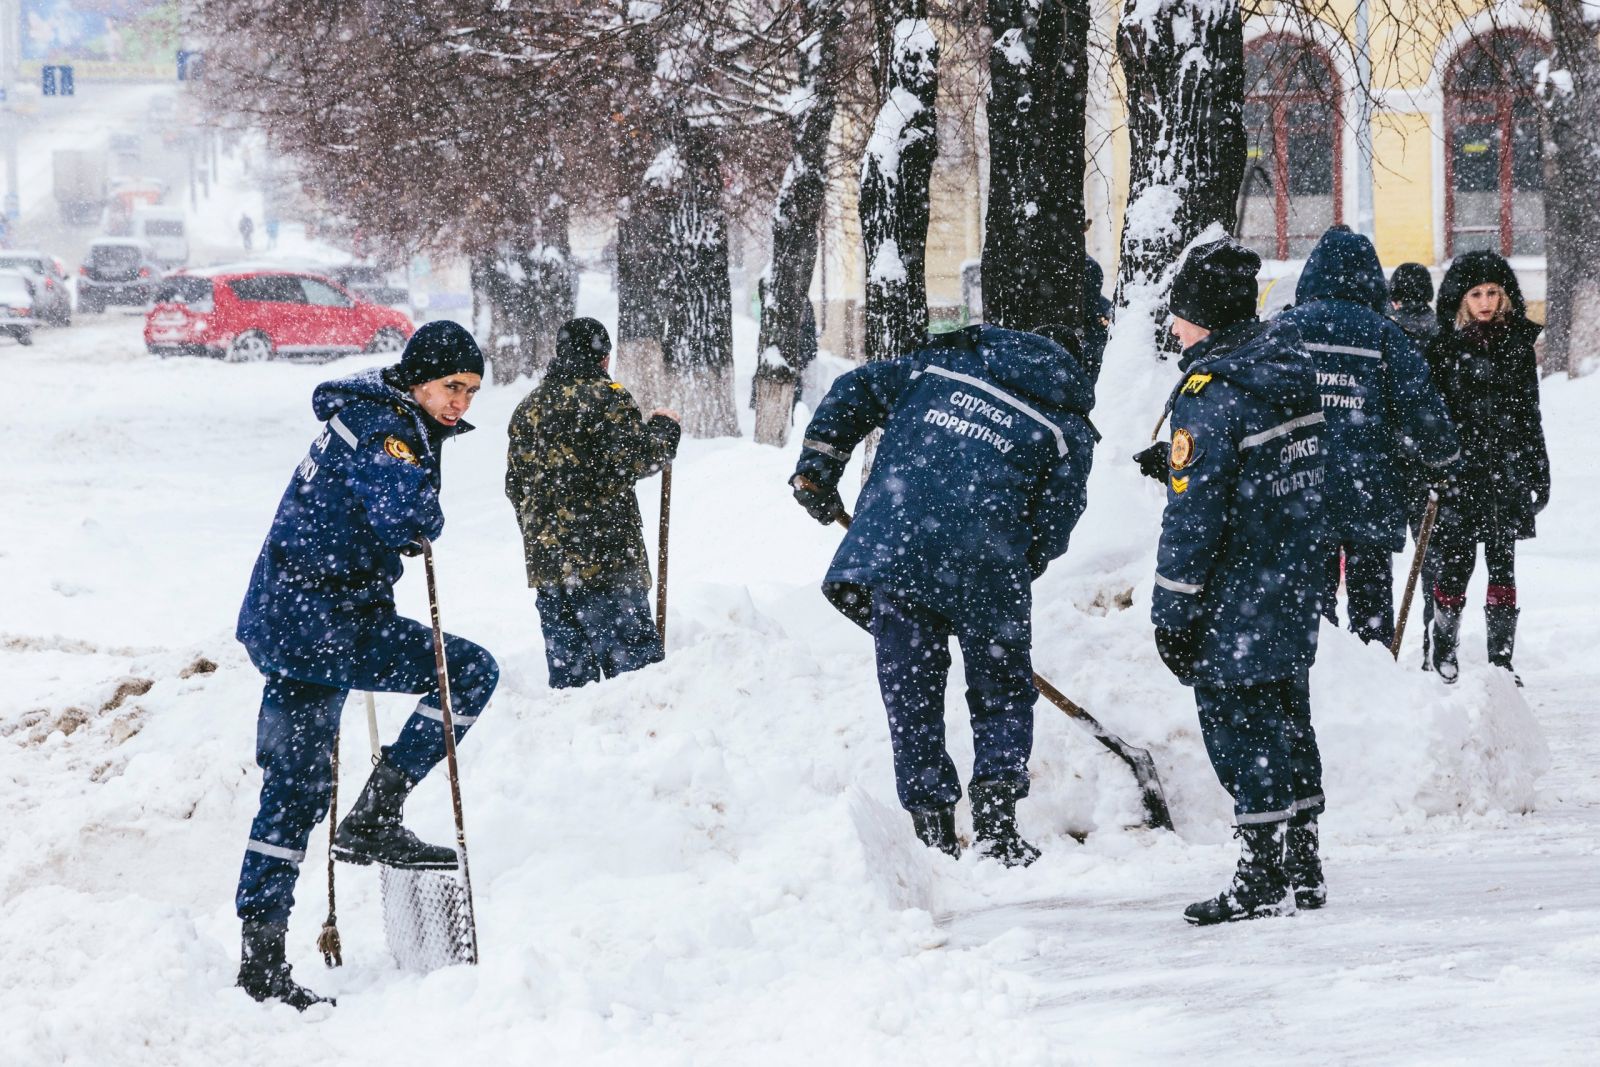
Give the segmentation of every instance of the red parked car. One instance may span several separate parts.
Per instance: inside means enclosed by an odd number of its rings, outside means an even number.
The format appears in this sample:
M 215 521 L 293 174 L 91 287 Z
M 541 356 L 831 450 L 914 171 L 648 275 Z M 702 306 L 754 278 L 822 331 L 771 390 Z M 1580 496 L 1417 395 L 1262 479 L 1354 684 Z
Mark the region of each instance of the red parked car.
M 176 272 L 161 279 L 146 317 L 145 336 L 147 347 L 154 354 L 197 354 L 217 356 L 235 362 L 266 360 L 278 355 L 372 353 L 399 351 L 413 332 L 413 324 L 403 313 L 359 300 L 331 279 L 303 271 L 217 269 Z

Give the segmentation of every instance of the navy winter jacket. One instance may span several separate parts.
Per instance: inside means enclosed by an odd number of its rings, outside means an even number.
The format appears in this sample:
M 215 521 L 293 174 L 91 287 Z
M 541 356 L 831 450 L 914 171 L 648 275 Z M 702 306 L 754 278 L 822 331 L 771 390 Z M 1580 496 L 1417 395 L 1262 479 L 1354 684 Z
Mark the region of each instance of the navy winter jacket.
M 1313 361 L 1300 345 L 1295 328 L 1279 319 L 1266 324 L 1253 320 L 1222 329 L 1187 349 L 1179 365 L 1186 373 L 1168 400 L 1173 441 L 1151 616 L 1157 628 L 1183 633 L 1194 654 L 1194 680 L 1208 685 L 1257 684 L 1296 677 L 1310 667 L 1316 651 L 1322 560 L 1325 420 Z
M 1460 449 L 1443 402 L 1429 377 L 1428 366 L 1411 336 L 1381 312 L 1388 306 L 1388 288 L 1371 241 L 1351 232 L 1329 231 L 1312 251 L 1296 288 L 1296 306 L 1278 317 L 1294 326 L 1315 362 L 1327 424 L 1325 434 L 1329 536 L 1338 544 L 1378 545 L 1397 552 L 1405 546 L 1406 518 L 1415 503 L 1406 496 L 1419 483 L 1410 476 L 1416 463 L 1424 469 L 1423 484 L 1459 466 Z
M 884 428 L 869 477 L 859 497 L 856 517 L 826 576 L 825 591 L 850 617 L 863 622 L 861 587 L 889 588 L 972 629 L 1025 634 L 1031 620 L 1031 582 L 1064 550 L 1083 510 L 1096 433 L 1089 420 L 1094 387 L 1075 361 L 1060 345 L 1034 334 L 978 325 L 935 337 L 910 356 L 868 364 L 840 377 L 821 404 L 807 429 L 796 472 L 825 487 L 836 486 L 852 450 L 875 428 Z
M 445 522 L 440 506 L 440 447 L 445 438 L 472 428 L 465 422 L 446 429 L 427 417 L 409 394 L 384 383 L 380 368 L 321 384 L 313 393 L 313 409 L 325 425 L 291 478 L 259 556 L 239 616 L 236 634 L 260 669 L 313 679 L 326 673 L 329 665 L 352 655 L 359 634 L 394 611 L 392 588 L 402 573 L 401 549 L 420 537 L 437 538 Z

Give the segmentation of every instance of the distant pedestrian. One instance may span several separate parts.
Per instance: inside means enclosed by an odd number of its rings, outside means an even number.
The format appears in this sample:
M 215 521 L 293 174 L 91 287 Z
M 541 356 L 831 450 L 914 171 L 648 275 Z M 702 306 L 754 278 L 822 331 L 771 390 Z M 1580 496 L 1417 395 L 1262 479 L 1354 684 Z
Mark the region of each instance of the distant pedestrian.
M 279 228 L 279 219 L 275 216 L 268 216 L 265 220 L 264 228 L 267 240 L 267 249 L 272 250 L 277 247 Z
M 529 585 L 535 589 L 551 688 L 575 687 L 638 669 L 663 659 L 663 648 L 649 604 L 650 573 L 634 484 L 662 469 L 676 454 L 681 432 L 677 412 L 660 408 L 643 417 L 625 388 L 608 377 L 612 343 L 604 326 L 590 317 L 568 321 L 558 334 L 555 354 L 541 383 L 517 406 L 510 421 L 505 489 L 521 527 Z
M 1483 544 L 1488 577 L 1485 607 L 1489 663 L 1515 673 L 1512 662 L 1519 612 L 1515 568 L 1515 542 L 1536 536 L 1535 516 L 1550 502 L 1551 476 L 1540 406 L 1538 373 L 1533 345 L 1542 327 L 1528 319 L 1517 278 L 1506 260 L 1490 251 L 1473 251 L 1458 258 L 1449 268 L 1440 289 L 1437 311 L 1440 332 L 1426 352 L 1433 374 L 1461 438 L 1464 467 L 1453 492 L 1443 500 L 1430 552 L 1437 570 L 1433 591 L 1432 664 L 1447 684 L 1458 677 L 1457 648 L 1468 583 L 1475 567 L 1478 544 Z
M 253 244 L 254 222 L 248 214 L 242 214 L 238 226 L 245 252 L 252 252 Z
M 1172 438 L 1138 454 L 1141 467 L 1168 485 L 1150 613 L 1159 655 L 1180 682 L 1193 687 L 1205 747 L 1219 780 L 1233 797 L 1241 855 L 1232 883 L 1219 896 L 1189 905 L 1184 914 L 1191 924 L 1206 925 L 1320 907 L 1327 897 L 1318 848 L 1317 816 L 1324 810 L 1320 757 L 1311 721 L 1308 674 L 1316 653 L 1322 541 L 1325 421 L 1316 365 L 1282 315 L 1264 324 L 1255 318 L 1259 257 L 1230 238 L 1192 248 L 1176 275 L 1171 296 L 1172 332 L 1184 349 L 1178 365 L 1184 374 L 1168 399 Z

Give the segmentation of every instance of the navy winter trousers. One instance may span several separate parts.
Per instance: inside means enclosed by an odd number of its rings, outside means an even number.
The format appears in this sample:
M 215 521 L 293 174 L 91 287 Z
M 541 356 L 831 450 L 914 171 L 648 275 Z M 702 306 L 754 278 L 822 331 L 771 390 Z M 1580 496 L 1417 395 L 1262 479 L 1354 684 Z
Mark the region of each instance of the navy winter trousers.
M 1234 799 L 1238 825 L 1280 822 L 1298 813 L 1316 815 L 1324 811 L 1320 755 L 1311 723 L 1308 680 L 1304 675 L 1294 679 L 1251 685 L 1211 686 L 1196 684 L 1194 688 L 1204 742 L 1212 764 L 1222 785 Z
M 1394 627 L 1393 556 L 1386 546 L 1366 544 L 1333 545 L 1328 555 L 1324 575 L 1322 607 L 1324 618 L 1337 625 L 1336 597 L 1340 578 L 1341 550 L 1343 554 L 1343 574 L 1346 591 L 1350 630 L 1369 643 L 1378 642 L 1387 647 L 1392 641 Z
M 945 746 L 944 695 L 951 659 L 949 640 L 954 635 L 962 649 L 967 679 L 967 699 L 974 735 L 975 756 L 972 781 L 1003 784 L 1018 798 L 1028 795 L 1028 763 L 1033 741 L 1033 708 L 1038 695 L 1032 681 L 1030 635 L 1025 625 L 1015 633 L 996 635 L 965 630 L 941 614 L 881 587 L 872 591 L 872 630 L 875 641 L 880 688 L 888 715 L 899 802 L 913 812 L 953 805 L 962 797 L 958 774 Z
M 651 609 L 647 589 L 581 586 L 573 588 L 558 585 L 538 588 L 535 595 L 545 644 L 550 687 L 555 688 L 578 687 L 662 661 L 664 652 Z
M 258 723 L 256 760 L 264 772 L 259 806 L 246 848 L 236 898 L 236 908 L 241 920 L 286 924 L 294 902 L 293 890 L 311 830 L 327 813 L 332 782 L 331 756 L 343 706 L 350 690 L 423 694 L 395 742 L 383 749 L 384 759 L 416 783 L 444 756 L 444 740 L 431 627 L 392 614 L 364 633 L 348 663 L 331 664 L 314 678 L 292 677 L 258 661 L 266 679 Z M 462 739 L 492 695 L 498 680 L 498 665 L 484 648 L 447 633 L 445 642 L 456 740 Z

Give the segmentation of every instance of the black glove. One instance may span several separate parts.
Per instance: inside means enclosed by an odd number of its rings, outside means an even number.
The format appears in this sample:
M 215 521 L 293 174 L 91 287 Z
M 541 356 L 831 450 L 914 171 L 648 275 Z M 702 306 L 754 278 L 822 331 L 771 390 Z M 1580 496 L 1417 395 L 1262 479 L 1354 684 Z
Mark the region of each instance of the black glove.
M 823 488 L 804 478 L 796 477 L 791 483 L 795 500 L 820 524 L 827 525 L 834 523 L 842 515 L 844 510 L 841 497 L 836 487 Z
M 1164 484 L 1167 479 L 1170 460 L 1170 444 L 1164 441 L 1156 443 L 1137 453 L 1133 457 L 1144 475 Z
M 1193 631 L 1156 627 L 1155 638 L 1158 651 L 1165 665 L 1181 681 L 1187 681 L 1193 678 L 1198 654 L 1197 643 Z
M 1549 486 L 1545 486 L 1537 487 L 1532 490 L 1532 496 L 1534 512 L 1537 516 L 1549 504 L 1550 492 Z

